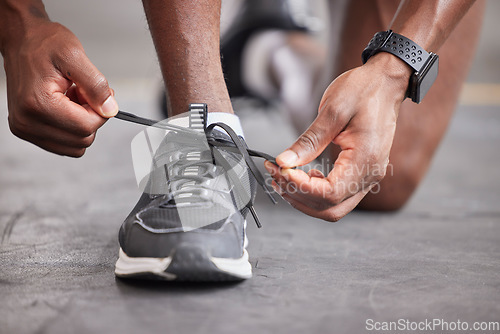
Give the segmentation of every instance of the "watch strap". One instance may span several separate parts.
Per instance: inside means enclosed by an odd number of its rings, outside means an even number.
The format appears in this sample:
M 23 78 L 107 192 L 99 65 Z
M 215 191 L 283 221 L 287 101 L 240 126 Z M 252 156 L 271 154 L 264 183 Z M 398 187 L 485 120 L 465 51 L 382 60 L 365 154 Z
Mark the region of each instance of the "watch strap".
M 363 65 L 372 56 L 379 52 L 387 52 L 396 56 L 405 62 L 417 72 L 421 70 L 430 56 L 430 54 L 410 39 L 394 32 L 391 30 L 386 31 L 377 32 L 367 45 L 362 54 Z

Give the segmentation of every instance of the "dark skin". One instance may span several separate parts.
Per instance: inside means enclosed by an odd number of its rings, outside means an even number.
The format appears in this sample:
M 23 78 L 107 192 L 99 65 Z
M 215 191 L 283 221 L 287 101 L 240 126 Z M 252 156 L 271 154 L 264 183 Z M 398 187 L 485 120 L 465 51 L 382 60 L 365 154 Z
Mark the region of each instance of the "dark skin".
M 407 0 L 395 16 L 394 1 L 369 2 L 362 6 L 354 1 L 352 7 L 357 20 L 346 20 L 347 24 L 361 20 L 368 31 L 368 37 L 361 33 L 350 39 L 340 66 L 343 73 L 335 79 L 324 93 L 316 120 L 294 144 L 277 158 L 280 168 L 267 162 L 266 167 L 275 179 L 275 187 L 293 206 L 309 215 L 331 221 L 337 221 L 349 212 L 384 178 L 397 126 L 407 132 L 413 128 L 398 120 L 399 111 L 407 105 L 403 103 L 411 71 L 407 65 L 393 55 L 381 53 L 373 57 L 364 65 L 352 64 L 352 59 L 358 59 L 363 47 L 376 31 L 386 29 L 387 25 L 380 27 L 380 23 L 394 18 L 391 28 L 413 40 L 427 50 L 438 52 L 456 26 L 472 5 L 474 1 L 431 1 Z M 97 129 L 104 124 L 107 118 L 115 115 L 118 108 L 105 78 L 87 58 L 80 43 L 72 33 L 62 26 L 49 20 L 40 0 L 0 0 L 0 50 L 3 54 L 7 77 L 9 108 L 9 125 L 14 134 L 51 152 L 76 157 L 81 156 L 94 140 Z M 211 111 L 233 113 L 223 78 L 219 55 L 219 28 L 220 0 L 187 1 L 183 0 L 157 1 L 144 0 L 144 6 L 161 65 L 172 114 L 183 113 L 191 102 L 207 102 Z M 316 170 L 307 173 L 289 168 L 308 163 L 317 157 L 332 141 L 340 148 L 340 154 L 331 156 L 336 160 L 334 169 L 327 177 Z M 440 122 L 442 127 L 429 133 L 429 147 L 435 148 L 450 117 L 444 117 Z M 434 151 L 430 149 L 417 165 L 419 169 L 409 174 L 423 174 Z M 451 115 L 456 96 L 451 94 L 445 101 L 446 115 Z M 429 110 L 434 111 L 444 105 L 430 96 Z M 395 199 L 388 196 L 384 203 L 394 203 Z M 367 11 L 368 5 L 377 7 L 377 11 Z M 459 92 L 459 86 L 453 86 L 453 92 Z M 398 161 L 394 168 L 401 168 L 402 164 Z M 397 161 L 400 154 L 390 156 Z M 404 146 L 397 151 L 406 151 Z
M 399 59 L 387 53 L 380 53 L 370 58 L 366 64 L 347 71 L 335 79 L 325 92 L 321 101 L 317 118 L 292 146 L 277 157 L 278 167 L 266 161 L 265 167 L 275 178 L 274 188 L 290 203 L 299 210 L 309 215 L 329 221 L 338 221 L 357 206 L 364 197 L 384 178 L 396 130 L 398 115 L 405 97 L 411 72 L 410 67 Z M 405 1 L 390 25 L 393 30 L 411 39 L 427 50 L 437 52 L 474 2 L 470 1 Z M 330 143 L 336 144 L 340 151 L 336 157 L 333 170 L 326 177 L 318 170 L 304 171 L 290 168 L 307 164 L 319 156 Z M 352 58 L 352 53 L 345 56 Z
M 395 129 L 399 106 L 404 99 L 406 88 L 410 74 L 409 69 L 397 59 L 383 54 L 374 57 L 365 65 L 345 73 L 338 77 L 328 88 L 321 102 L 318 117 L 305 133 L 283 154 L 277 156 L 277 161 L 281 168 L 267 162 L 265 166 L 275 179 L 274 188 L 296 208 L 310 215 L 327 220 L 336 221 L 352 210 L 374 185 L 384 177 Z M 308 173 L 301 170 L 287 168 L 306 164 L 315 159 L 331 141 L 343 149 L 336 160 L 334 170 L 326 177 L 318 170 L 312 170 Z M 364 85 L 355 84 L 370 75 L 379 75 L 380 80 Z M 386 68 L 392 68 L 390 77 L 386 73 Z M 293 162 L 286 156 L 297 157 Z M 367 96 L 372 98 L 360 99 L 358 96 Z M 355 166 L 360 166 L 358 174 Z M 363 166 L 370 167 L 363 170 Z
M 234 113 L 222 74 L 219 49 L 220 23 L 220 1 L 209 0 L 189 1 L 177 0 L 165 1 L 143 0 L 145 11 L 160 63 L 167 93 L 169 105 L 168 109 L 172 116 L 185 112 L 190 104 L 196 101 L 207 103 L 209 111 Z
M 53 153 L 79 158 L 93 142 L 97 131 L 106 121 L 117 113 L 118 106 L 105 78 L 88 59 L 80 42 L 70 31 L 61 25 L 50 21 L 41 1 L 3 0 L 0 3 L 1 26 L 0 49 L 4 58 L 4 67 L 6 71 L 10 129 L 15 135 Z
M 438 78 L 421 104 L 416 104 L 407 99 L 401 105 L 395 134 L 390 154 L 390 167 L 384 179 L 369 193 L 368 193 L 356 208 L 380 211 L 392 211 L 403 207 L 418 186 L 432 162 L 433 156 L 443 137 L 456 109 L 462 86 L 465 81 L 475 54 L 476 46 L 480 35 L 485 2 L 478 0 L 470 8 L 446 39 L 438 52 L 440 59 Z M 345 14 L 348 17 L 355 17 L 364 22 L 362 26 L 356 25 L 354 20 L 345 20 L 345 33 L 341 38 L 349 41 L 346 54 L 356 53 L 366 45 L 366 41 L 373 35 L 373 31 L 383 30 L 390 26 L 392 19 L 398 8 L 399 0 L 383 0 L 366 3 L 362 0 L 352 0 Z M 340 57 L 338 65 L 338 74 L 361 65 L 361 60 L 357 57 Z M 338 155 L 338 148 L 331 152 L 332 159 Z M 351 39 L 348 35 L 347 31 L 351 31 Z M 352 39 L 352 35 L 360 37 Z

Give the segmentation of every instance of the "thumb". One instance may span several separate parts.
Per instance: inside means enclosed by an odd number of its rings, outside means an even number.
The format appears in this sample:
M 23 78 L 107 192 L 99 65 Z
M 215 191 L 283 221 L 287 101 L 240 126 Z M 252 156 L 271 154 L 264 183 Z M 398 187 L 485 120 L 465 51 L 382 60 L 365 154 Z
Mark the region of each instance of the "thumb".
M 69 60 L 64 64 L 62 69 L 65 76 L 76 84 L 78 92 L 94 111 L 103 117 L 106 118 L 114 117 L 118 111 L 118 105 L 114 97 L 114 92 L 109 86 L 108 82 L 104 76 L 90 61 L 87 57 L 84 52 L 74 54 L 76 59 Z
M 276 157 L 276 161 L 279 166 L 285 168 L 291 168 L 307 164 L 312 161 L 320 155 L 341 130 L 339 124 L 335 124 L 335 117 L 332 117 L 330 113 L 325 110 L 319 114 L 315 120 L 303 134 L 286 150 Z

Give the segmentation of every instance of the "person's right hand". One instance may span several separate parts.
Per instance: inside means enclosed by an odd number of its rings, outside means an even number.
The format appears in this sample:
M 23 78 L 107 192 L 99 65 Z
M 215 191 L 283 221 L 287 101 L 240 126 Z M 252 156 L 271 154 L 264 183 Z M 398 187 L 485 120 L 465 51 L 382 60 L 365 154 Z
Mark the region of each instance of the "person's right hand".
M 4 63 L 7 79 L 7 87 L 10 129 L 14 135 L 53 153 L 74 157 L 81 157 L 93 142 L 98 129 L 106 122 L 107 118 L 115 116 L 118 111 L 118 106 L 106 79 L 88 59 L 81 44 L 74 34 L 62 25 L 47 20 L 30 27 L 19 36 L 12 36 L 3 48 Z

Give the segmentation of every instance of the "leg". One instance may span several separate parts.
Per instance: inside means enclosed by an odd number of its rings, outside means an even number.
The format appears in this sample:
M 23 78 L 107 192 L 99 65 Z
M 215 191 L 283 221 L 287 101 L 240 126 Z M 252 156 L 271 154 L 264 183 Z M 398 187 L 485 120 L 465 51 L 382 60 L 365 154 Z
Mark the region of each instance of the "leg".
M 145 10 L 153 39 L 155 43 L 164 80 L 168 99 L 168 109 L 171 116 L 187 111 L 190 103 L 208 103 L 209 111 L 228 112 L 233 112 L 223 75 L 220 60 L 219 40 L 220 30 L 220 0 L 185 1 L 181 0 L 161 1 L 143 0 Z
M 245 158 L 243 135 L 237 117 L 232 114 L 231 104 L 222 74 L 219 47 L 220 0 L 205 0 L 191 1 L 177 0 L 161 1 L 143 0 L 160 61 L 169 100 L 169 110 L 172 115 L 188 112 L 190 131 L 170 131 L 155 140 L 159 145 L 152 157 L 152 167 L 145 180 L 147 185 L 138 203 L 123 223 L 119 233 L 120 255 L 115 267 L 115 274 L 120 277 L 138 277 L 171 280 L 204 281 L 240 280 L 252 277 L 252 269 L 246 248 L 246 216 L 250 211 L 259 225 L 253 206 L 256 190 L 255 183 L 264 184 L 252 165 L 236 165 Z M 226 113 L 212 113 L 201 123 L 199 113 L 205 113 L 205 107 L 197 104 L 189 108 L 189 103 L 207 103 L 212 111 L 222 111 Z M 200 126 L 218 122 L 223 131 L 202 131 Z M 149 132 L 141 134 L 147 152 L 153 152 Z M 227 141 L 232 141 L 241 151 L 236 153 L 233 146 L 227 147 Z
M 369 193 L 357 207 L 361 209 L 374 210 L 396 210 L 404 205 L 417 187 L 429 167 L 432 157 L 444 134 L 455 109 L 461 89 L 473 57 L 480 30 L 485 3 L 481 1 L 474 5 L 463 19 L 438 53 L 440 57 L 440 72 L 438 78 L 423 102 L 418 105 L 408 100 L 403 103 L 397 123 L 397 128 L 390 156 L 391 165 L 386 176 L 380 184 L 380 191 L 376 193 Z M 346 8 L 346 16 L 341 38 L 344 51 L 339 55 L 338 74 L 361 64 L 361 52 L 375 32 L 387 29 L 400 1 L 369 1 L 353 0 Z M 333 159 L 339 153 L 334 149 L 332 153 Z

